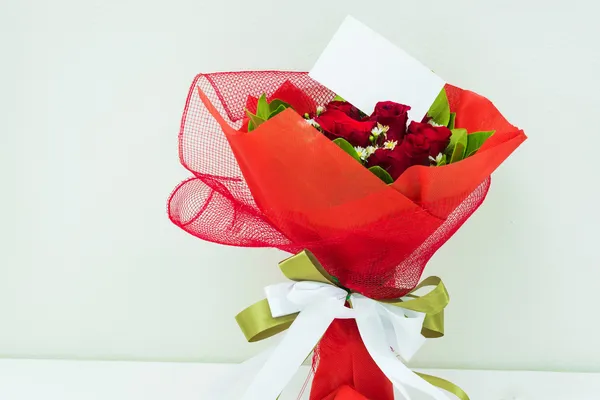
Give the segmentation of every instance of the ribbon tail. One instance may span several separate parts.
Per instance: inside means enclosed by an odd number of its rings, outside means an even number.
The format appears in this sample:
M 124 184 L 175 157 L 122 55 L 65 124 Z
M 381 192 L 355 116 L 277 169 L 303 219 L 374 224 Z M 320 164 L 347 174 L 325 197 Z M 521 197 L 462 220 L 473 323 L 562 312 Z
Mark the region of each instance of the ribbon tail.
M 431 384 L 453 394 L 461 400 L 470 400 L 469 396 L 458 386 L 453 383 L 442 378 L 426 374 L 420 373 L 415 373 L 419 376 Z
M 420 377 L 416 374 L 400 361 L 387 345 L 387 340 L 384 327 L 376 307 L 378 306 L 377 302 L 361 296 L 353 296 L 352 301 L 353 307 L 356 312 L 356 320 L 361 337 L 369 353 L 381 370 L 398 390 L 408 399 L 410 399 L 406 391 L 405 386 L 409 386 L 429 395 L 436 400 L 449 400 L 447 396 L 439 389 Z
M 206 395 L 207 399 L 230 400 L 236 400 L 240 398 L 244 387 L 249 385 L 250 381 L 263 366 L 272 354 L 274 347 L 271 347 L 255 356 L 236 366 L 233 372 L 223 377 L 219 378 L 216 382 L 212 384 Z
M 344 309 L 343 302 L 337 299 L 328 299 L 323 301 L 313 303 L 306 307 L 297 317 L 282 340 L 275 348 L 246 391 L 241 400 L 275 400 L 293 377 L 300 366 L 314 348 L 332 322 L 340 313 Z

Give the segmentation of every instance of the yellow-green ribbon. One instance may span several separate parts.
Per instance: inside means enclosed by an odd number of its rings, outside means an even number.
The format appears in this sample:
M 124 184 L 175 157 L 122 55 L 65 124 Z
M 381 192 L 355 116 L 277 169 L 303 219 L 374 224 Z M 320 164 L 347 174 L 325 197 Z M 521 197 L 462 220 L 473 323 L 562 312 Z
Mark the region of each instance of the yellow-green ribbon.
M 381 300 L 381 302 L 413 311 L 424 313 L 425 317 L 421 333 L 428 338 L 438 338 L 444 335 L 444 308 L 449 304 L 449 296 L 445 286 L 439 277 L 432 276 L 425 279 L 407 295 L 408 299 Z M 264 299 L 247 308 L 236 316 L 236 320 L 246 338 L 250 342 L 256 342 L 270 337 L 286 330 L 294 321 L 298 314 L 293 314 L 273 319 L 268 301 Z M 293 281 L 314 281 L 333 285 L 344 289 L 335 278 L 330 275 L 310 251 L 305 250 L 279 263 L 280 269 L 287 278 Z M 431 384 L 452 393 L 461 400 L 469 400 L 467 394 L 457 386 L 444 379 L 424 374 L 416 373 Z M 415 292 L 426 287 L 433 287 L 429 292 L 421 296 L 416 295 Z
M 449 381 L 442 378 L 422 373 L 416 372 L 416 374 L 429 383 L 446 391 L 453 394 L 461 400 L 470 400 L 466 392 L 456 385 Z

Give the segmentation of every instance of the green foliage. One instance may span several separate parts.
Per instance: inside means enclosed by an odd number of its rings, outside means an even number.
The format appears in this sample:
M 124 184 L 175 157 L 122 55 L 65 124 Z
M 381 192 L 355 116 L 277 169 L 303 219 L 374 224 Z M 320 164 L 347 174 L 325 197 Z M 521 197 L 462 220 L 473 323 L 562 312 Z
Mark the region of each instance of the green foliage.
M 456 114 L 455 112 L 451 112 L 450 115 L 449 123 L 448 123 L 447 127 L 452 130 L 453 129 L 455 129 L 455 122 Z
M 393 183 L 394 181 L 390 174 L 384 169 L 379 166 L 374 166 L 368 169 L 375 175 L 381 179 L 384 183 L 389 184 Z
M 266 121 L 268 118 L 270 114 L 271 110 L 265 94 L 263 93 L 258 99 L 256 115 L 260 118 Z
M 250 132 L 257 128 L 260 125 L 265 122 L 265 120 L 253 114 L 248 110 L 246 110 L 246 114 L 249 118 L 250 120 L 248 126 L 248 132 Z
M 493 135 L 496 131 L 477 131 L 479 132 L 474 132 L 468 135 L 468 140 L 466 148 L 465 158 L 470 156 L 476 153 L 486 140 Z
M 270 102 L 269 106 L 270 110 L 271 113 L 276 110 L 280 107 L 283 106 L 286 108 L 293 108 L 289 104 L 279 99 L 274 99 Z
M 351 156 L 358 161 L 362 163 L 362 161 L 359 154 L 358 153 L 355 149 L 349 142 L 342 138 L 337 138 L 332 142 L 334 143 L 338 146 L 345 152 Z
M 248 126 L 248 133 L 254 130 L 264 122 L 282 112 L 288 108 L 292 108 L 289 104 L 279 99 L 274 99 L 269 103 L 267 100 L 266 94 L 263 93 L 259 98 L 257 104 L 257 109 L 256 114 L 251 113 L 250 111 L 246 109 L 246 114 L 250 120 Z
M 460 161 L 464 158 L 467 145 L 467 129 L 453 129 L 452 134 L 449 145 L 446 149 L 445 153 L 450 159 L 448 164 Z
M 450 109 L 445 89 L 442 89 L 441 91 L 430 108 L 427 114 L 434 122 L 440 125 L 444 126 L 448 126 L 450 119 Z
M 282 112 L 287 108 L 282 104 L 270 113 L 268 119 L 272 118 L 276 115 Z

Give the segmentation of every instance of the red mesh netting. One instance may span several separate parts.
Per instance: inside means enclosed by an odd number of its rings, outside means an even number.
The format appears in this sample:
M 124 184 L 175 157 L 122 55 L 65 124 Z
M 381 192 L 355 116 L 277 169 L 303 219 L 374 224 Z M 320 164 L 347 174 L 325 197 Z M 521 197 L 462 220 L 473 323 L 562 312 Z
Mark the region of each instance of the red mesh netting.
M 306 73 L 274 71 L 201 74 L 196 77 L 190 89 L 181 125 L 179 145 L 181 163 L 195 175 L 177 187 L 169 199 L 168 210 L 171 220 L 186 231 L 202 239 L 224 244 L 249 247 L 274 247 L 290 252 L 309 248 L 324 265 L 344 286 L 372 298 L 390 298 L 402 296 L 417 284 L 427 261 L 481 204 L 489 187 L 489 175 L 525 138 L 523 133 L 508 123 L 488 100 L 476 94 L 447 85 L 447 91 L 452 110 L 457 112 L 456 125 L 472 131 L 496 129 L 496 133 L 477 154 L 458 163 L 436 168 L 412 166 L 392 185 L 386 185 L 340 150 L 292 110 L 287 110 L 250 133 L 239 132 L 249 97 L 257 97 L 264 93 L 271 96 L 287 81 L 307 94 L 306 108 L 325 104 L 336 95 L 311 79 Z

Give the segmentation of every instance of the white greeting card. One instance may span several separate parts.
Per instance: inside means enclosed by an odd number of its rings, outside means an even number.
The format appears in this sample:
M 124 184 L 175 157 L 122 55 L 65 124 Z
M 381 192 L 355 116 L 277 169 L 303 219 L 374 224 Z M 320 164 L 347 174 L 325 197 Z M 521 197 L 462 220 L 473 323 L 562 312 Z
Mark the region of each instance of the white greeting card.
M 370 115 L 378 101 L 393 101 L 411 106 L 410 119 L 419 121 L 423 118 L 446 82 L 428 68 L 383 37 L 351 16 L 348 15 L 312 69 L 309 74 L 312 78 L 336 93 L 365 113 Z

